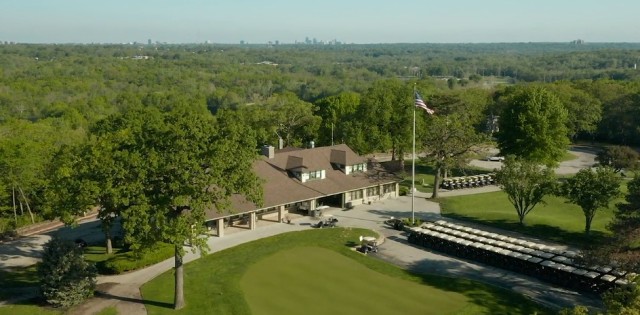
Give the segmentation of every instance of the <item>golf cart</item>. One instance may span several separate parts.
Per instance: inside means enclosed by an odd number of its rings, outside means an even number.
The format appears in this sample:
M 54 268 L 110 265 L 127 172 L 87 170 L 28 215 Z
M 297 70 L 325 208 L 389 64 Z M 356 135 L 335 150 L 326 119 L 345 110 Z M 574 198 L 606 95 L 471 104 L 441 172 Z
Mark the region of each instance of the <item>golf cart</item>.
M 361 245 L 357 248 L 357 250 L 365 254 L 372 252 L 377 253 L 378 251 L 378 247 L 377 240 L 375 237 L 369 236 L 360 236 L 359 240 L 360 240 Z

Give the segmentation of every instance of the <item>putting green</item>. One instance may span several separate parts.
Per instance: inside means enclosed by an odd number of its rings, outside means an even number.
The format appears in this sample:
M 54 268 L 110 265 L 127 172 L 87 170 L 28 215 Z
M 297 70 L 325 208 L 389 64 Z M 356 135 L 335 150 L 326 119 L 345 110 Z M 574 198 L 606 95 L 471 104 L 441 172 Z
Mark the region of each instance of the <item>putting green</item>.
M 240 284 L 253 315 L 279 314 L 375 314 L 439 314 L 458 313 L 470 304 L 468 298 L 461 294 L 453 292 L 445 292 L 430 286 L 382 274 L 366 267 L 360 263 L 334 251 L 318 247 L 297 247 L 281 251 L 264 258 L 250 266 L 242 278 Z

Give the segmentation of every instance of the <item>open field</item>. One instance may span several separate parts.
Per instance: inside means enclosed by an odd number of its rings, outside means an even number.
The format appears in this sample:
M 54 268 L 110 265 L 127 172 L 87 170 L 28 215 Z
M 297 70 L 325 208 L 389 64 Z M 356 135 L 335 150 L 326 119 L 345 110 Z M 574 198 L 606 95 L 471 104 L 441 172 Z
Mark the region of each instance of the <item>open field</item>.
M 441 212 L 443 216 L 490 225 L 500 228 L 519 232 L 539 238 L 561 243 L 573 245 L 586 245 L 603 240 L 609 234 L 605 227 L 613 217 L 614 204 L 622 199 L 612 202 L 610 209 L 599 209 L 592 223 L 590 236 L 584 233 L 585 218 L 580 207 L 567 203 L 564 198 L 553 196 L 548 196 L 544 198 L 546 205 L 542 204 L 537 205 L 524 219 L 524 226 L 519 225 L 517 213 L 512 204 L 508 201 L 506 193 L 501 191 L 488 193 L 440 198 Z M 624 187 L 621 191 L 626 191 L 626 185 Z
M 173 311 L 173 274 L 169 271 L 142 286 L 143 299 L 149 314 L 292 314 L 296 313 L 315 314 L 391 314 L 530 314 L 536 312 L 543 315 L 550 312 L 521 296 L 511 292 L 464 279 L 413 274 L 377 259 L 357 253 L 350 248 L 355 245 L 359 235 L 372 234 L 369 230 L 336 228 L 288 233 L 251 242 L 210 255 L 185 266 L 185 295 L 188 305 L 179 312 Z

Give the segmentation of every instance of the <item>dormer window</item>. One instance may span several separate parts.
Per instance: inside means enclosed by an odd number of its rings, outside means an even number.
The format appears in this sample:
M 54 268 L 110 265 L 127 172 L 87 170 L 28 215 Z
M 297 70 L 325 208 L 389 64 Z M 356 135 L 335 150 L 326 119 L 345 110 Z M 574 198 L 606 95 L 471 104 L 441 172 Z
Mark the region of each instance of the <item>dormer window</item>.
M 365 163 L 361 163 L 359 164 L 355 164 L 353 167 L 353 172 L 365 172 L 366 170 L 366 165 Z
M 309 180 L 318 179 L 322 179 L 322 172 L 321 170 L 319 171 L 313 171 L 309 172 Z

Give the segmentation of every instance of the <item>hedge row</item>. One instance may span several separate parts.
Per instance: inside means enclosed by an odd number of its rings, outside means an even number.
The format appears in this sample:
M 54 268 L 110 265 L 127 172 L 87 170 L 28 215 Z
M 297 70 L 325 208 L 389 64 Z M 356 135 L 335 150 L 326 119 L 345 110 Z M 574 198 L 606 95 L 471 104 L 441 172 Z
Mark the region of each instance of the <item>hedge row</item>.
M 174 256 L 175 253 L 173 245 L 167 244 L 162 244 L 144 253 L 136 253 L 130 251 L 120 255 L 117 255 L 104 261 L 98 263 L 97 266 L 101 274 L 119 274 L 130 271 L 141 269 L 165 260 Z

